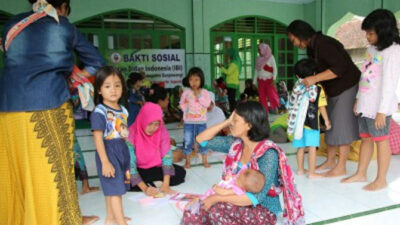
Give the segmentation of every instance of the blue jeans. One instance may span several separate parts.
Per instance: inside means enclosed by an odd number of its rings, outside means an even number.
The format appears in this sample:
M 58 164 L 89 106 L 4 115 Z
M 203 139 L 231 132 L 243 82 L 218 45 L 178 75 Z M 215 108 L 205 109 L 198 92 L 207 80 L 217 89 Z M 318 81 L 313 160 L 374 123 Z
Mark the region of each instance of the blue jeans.
M 195 142 L 195 137 L 200 133 L 206 129 L 206 123 L 202 124 L 186 124 L 185 122 L 184 127 L 184 147 L 183 152 L 186 156 L 187 155 L 191 154 L 192 150 L 192 147 Z M 199 148 L 200 152 L 202 155 L 207 153 L 207 149 L 206 147 L 202 147 L 200 146 Z

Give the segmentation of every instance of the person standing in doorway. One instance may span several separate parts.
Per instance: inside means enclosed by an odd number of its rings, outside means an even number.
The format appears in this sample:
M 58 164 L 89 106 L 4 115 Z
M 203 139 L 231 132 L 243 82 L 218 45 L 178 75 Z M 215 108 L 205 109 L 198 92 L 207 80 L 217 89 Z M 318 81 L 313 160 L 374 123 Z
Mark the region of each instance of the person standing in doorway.
M 240 57 L 236 48 L 231 48 L 227 50 L 227 54 L 228 68 L 223 67 L 221 64 L 217 64 L 218 67 L 220 67 L 222 74 L 223 72 L 226 76 L 226 83 L 228 95 L 228 99 L 230 108 L 230 112 L 233 112 L 236 106 L 236 96 L 239 86 L 239 75 L 241 70 L 242 64 Z

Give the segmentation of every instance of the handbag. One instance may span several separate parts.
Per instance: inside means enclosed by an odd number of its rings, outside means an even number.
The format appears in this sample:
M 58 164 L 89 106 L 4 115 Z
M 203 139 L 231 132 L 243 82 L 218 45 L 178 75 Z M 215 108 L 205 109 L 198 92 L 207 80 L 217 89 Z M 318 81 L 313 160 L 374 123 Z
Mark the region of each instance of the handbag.
M 81 105 L 83 109 L 89 111 L 93 111 L 95 107 L 94 100 L 94 89 L 92 83 L 85 77 L 80 69 L 76 66 L 74 66 L 72 73 L 68 78 L 71 84 L 71 92 L 75 91 L 75 89 L 77 89 Z

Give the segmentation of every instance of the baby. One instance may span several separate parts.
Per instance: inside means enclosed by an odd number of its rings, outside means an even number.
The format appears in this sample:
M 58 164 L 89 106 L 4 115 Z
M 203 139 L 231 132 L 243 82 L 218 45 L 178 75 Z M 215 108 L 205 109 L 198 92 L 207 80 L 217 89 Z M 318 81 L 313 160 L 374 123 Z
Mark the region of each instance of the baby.
M 193 213 L 197 213 L 199 209 L 200 205 L 199 200 L 203 200 L 210 196 L 215 194 L 220 195 L 243 195 L 247 192 L 257 193 L 261 191 L 264 186 L 265 182 L 265 178 L 263 174 L 257 170 L 251 169 L 243 168 L 236 177 L 232 177 L 225 180 L 221 180 L 218 184 L 214 185 L 213 187 L 206 191 L 206 193 L 199 198 L 196 198 L 189 202 L 185 207 L 185 209 L 189 210 Z

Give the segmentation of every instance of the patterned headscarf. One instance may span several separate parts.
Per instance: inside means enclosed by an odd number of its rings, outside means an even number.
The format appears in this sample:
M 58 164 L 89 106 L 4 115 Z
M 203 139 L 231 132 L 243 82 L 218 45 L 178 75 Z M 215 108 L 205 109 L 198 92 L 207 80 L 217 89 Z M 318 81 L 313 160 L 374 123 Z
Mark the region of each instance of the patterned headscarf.
M 49 16 L 53 18 L 59 23 L 59 19 L 58 17 L 57 10 L 50 4 L 45 0 L 37 0 L 32 6 L 33 11 L 34 13 L 27 17 L 23 19 L 12 27 L 8 32 L 6 36 L 5 44 L 4 46 L 6 52 L 14 39 L 21 31 L 34 22 L 46 16 Z

